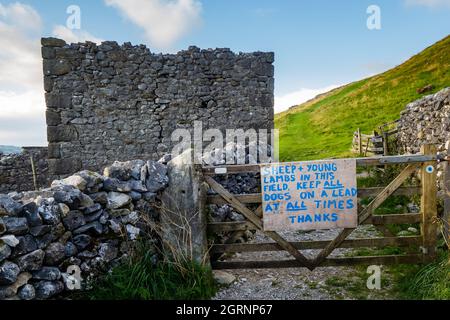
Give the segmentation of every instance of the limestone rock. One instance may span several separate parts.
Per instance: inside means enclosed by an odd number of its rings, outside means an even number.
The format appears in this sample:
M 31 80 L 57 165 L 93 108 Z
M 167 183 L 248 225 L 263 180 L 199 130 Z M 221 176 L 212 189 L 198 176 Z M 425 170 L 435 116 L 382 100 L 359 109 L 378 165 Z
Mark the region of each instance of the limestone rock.
M 54 242 L 56 243 L 52 243 L 46 248 L 45 253 L 45 259 L 44 261 L 46 265 L 50 266 L 54 266 L 59 264 L 65 257 L 65 246 L 58 242 Z
M 26 285 L 31 278 L 31 274 L 27 273 L 22 273 L 20 274 L 19 274 L 15 282 L 12 284 L 6 287 L 0 287 L 0 299 L 6 299 L 11 298 L 16 296 L 19 288 Z
M 45 254 L 43 250 L 39 249 L 35 251 L 23 256 L 18 258 L 17 260 L 17 264 L 20 268 L 20 270 L 25 271 L 32 271 L 39 270 L 42 266 L 44 259 Z
M 146 181 L 146 186 L 149 192 L 157 193 L 166 187 L 169 181 L 167 174 L 167 167 L 160 163 L 153 161 L 147 161 L 146 165 L 148 173 L 148 177 Z
M 0 217 L 2 214 L 1 215 L 2 209 L 8 215 L 14 216 L 18 215 L 21 211 L 22 210 L 22 206 L 7 195 L 0 194 Z
M 104 172 L 104 176 L 111 178 L 115 178 L 124 181 L 126 181 L 132 178 L 139 180 L 141 176 L 141 168 L 144 166 L 145 162 L 141 160 L 132 160 L 134 161 L 120 162 L 116 161 L 112 166 L 105 168 Z
M 126 229 L 129 239 L 132 240 L 132 241 L 137 239 L 139 235 L 141 230 L 140 229 L 128 224 L 127 226 L 126 224 Z
M 232 283 L 236 281 L 236 277 L 233 274 L 229 273 L 219 270 L 214 270 L 213 272 L 213 276 L 215 280 L 219 285 L 224 286 L 228 286 L 232 284 Z
M 39 299 L 48 299 L 60 293 L 64 290 L 64 285 L 62 282 L 58 281 L 41 281 L 35 284 L 36 298 Z
M 2 262 L 6 259 L 11 255 L 11 248 L 7 245 L 3 243 L 0 240 L 0 263 Z
M 26 285 L 19 289 L 18 294 L 19 298 L 23 300 L 32 300 L 34 299 L 36 294 L 35 291 L 34 287 L 30 284 L 26 284 Z
M 7 232 L 8 232 L 14 235 L 21 235 L 26 233 L 29 229 L 27 221 L 27 219 L 25 218 L 7 217 L 3 217 L 3 221 L 6 227 Z
M 23 206 L 23 211 L 22 216 L 25 217 L 30 227 L 34 227 L 42 225 L 42 218 L 40 217 L 37 205 L 33 202 L 31 202 Z
M 72 211 L 63 219 L 63 223 L 66 229 L 71 231 L 76 229 L 86 224 L 85 218 L 82 212 L 80 211 Z
M 16 236 L 12 235 L 6 235 L 1 237 L 0 238 L 0 243 L 2 242 L 9 246 L 10 247 L 14 248 L 15 247 L 20 243 Z
M 43 280 L 54 281 L 59 280 L 61 277 L 61 273 L 59 269 L 55 267 L 43 267 L 41 270 L 33 272 L 32 275 L 33 279 L 39 280 Z
M 103 234 L 103 227 L 99 222 L 95 221 L 90 223 L 89 223 L 73 231 L 74 234 L 76 235 L 86 233 L 94 234 L 95 235 L 99 235 Z
M 6 261 L 1 264 L 0 265 L 0 285 L 8 285 L 12 284 L 16 281 L 18 276 L 20 272 L 20 269 L 18 265 L 9 261 Z
M 27 235 L 16 237 L 20 241 L 14 249 L 14 256 L 17 257 L 17 256 L 26 254 L 34 251 L 38 249 L 38 244 L 35 238 L 31 235 L 27 234 Z
M 109 192 L 108 195 L 108 203 L 107 208 L 112 209 L 119 209 L 124 207 L 131 203 L 131 197 L 125 194 L 116 192 Z
M 76 246 L 79 251 L 83 250 L 88 247 L 91 243 L 92 239 L 93 238 L 88 235 L 83 234 L 76 236 L 73 238 L 73 242 Z

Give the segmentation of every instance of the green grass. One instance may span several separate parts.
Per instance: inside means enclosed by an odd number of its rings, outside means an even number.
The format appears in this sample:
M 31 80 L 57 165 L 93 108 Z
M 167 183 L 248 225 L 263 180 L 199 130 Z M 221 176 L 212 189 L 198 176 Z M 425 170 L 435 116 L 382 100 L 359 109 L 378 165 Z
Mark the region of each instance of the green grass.
M 280 131 L 280 161 L 313 160 L 334 157 L 344 157 L 351 156 L 350 150 L 353 133 L 357 128 L 361 128 L 362 132 L 368 134 L 381 125 L 398 119 L 401 112 L 407 104 L 420 98 L 425 95 L 438 91 L 450 85 L 450 35 L 444 39 L 420 53 L 401 65 L 382 74 L 341 87 L 283 113 L 276 115 L 275 124 Z M 434 86 L 433 91 L 425 94 L 418 94 L 416 90 L 430 84 Z
M 113 269 L 110 274 L 100 278 L 92 284 L 93 289 L 82 293 L 81 299 L 98 300 L 190 300 L 209 299 L 216 294 L 217 288 L 212 273 L 211 269 L 194 262 L 186 262 L 181 266 L 166 262 L 160 262 L 155 266 L 153 260 L 153 253 L 143 251 L 134 258 Z
M 446 252 L 441 252 L 439 258 L 436 262 L 423 266 L 402 266 L 392 267 L 396 275 L 397 281 L 398 282 L 396 290 L 398 291 L 399 298 L 403 299 L 424 300 L 450 300 L 450 263 L 447 249 Z

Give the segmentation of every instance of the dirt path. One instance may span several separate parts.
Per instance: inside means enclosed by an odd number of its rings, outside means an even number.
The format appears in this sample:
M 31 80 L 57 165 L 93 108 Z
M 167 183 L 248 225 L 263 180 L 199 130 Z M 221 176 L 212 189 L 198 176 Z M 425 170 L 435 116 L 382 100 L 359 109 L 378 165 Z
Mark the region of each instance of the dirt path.
M 305 268 L 245 270 L 225 270 L 236 277 L 236 281 L 229 286 L 221 289 L 214 299 L 221 300 L 262 300 L 271 299 L 294 300 L 304 300 L 311 299 L 315 300 L 346 299 L 393 299 L 391 282 L 386 278 L 382 290 L 375 291 L 367 289 L 366 283 L 368 275 L 363 268 L 343 267 L 322 267 L 311 272 Z M 288 232 L 281 234 L 290 241 L 325 240 L 332 240 L 341 230 L 323 230 L 311 232 Z M 265 260 L 278 260 L 291 259 L 286 252 L 258 252 L 256 253 L 243 253 L 235 255 L 226 261 Z M 378 233 L 372 226 L 361 226 L 353 233 L 351 238 L 373 237 Z M 252 243 L 267 242 L 271 241 L 261 233 L 257 233 Z M 331 256 L 342 256 L 349 253 L 353 249 L 336 249 Z M 315 250 L 304 250 L 303 252 L 309 259 L 319 252 Z

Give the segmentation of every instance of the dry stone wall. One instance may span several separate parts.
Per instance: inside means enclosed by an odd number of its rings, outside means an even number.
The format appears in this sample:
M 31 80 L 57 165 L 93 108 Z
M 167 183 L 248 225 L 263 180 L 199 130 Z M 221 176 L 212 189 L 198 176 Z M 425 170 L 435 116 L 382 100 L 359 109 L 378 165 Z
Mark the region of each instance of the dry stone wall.
M 151 224 L 158 221 L 159 194 L 165 189 L 168 183 L 167 166 L 163 163 L 152 161 L 135 160 L 122 163 L 116 162 L 104 170 L 104 175 L 86 170 L 64 179 L 54 181 L 50 188 L 37 191 L 0 194 L 0 299 L 27 300 L 56 298 L 62 294 L 76 288 L 72 272 L 78 269 L 81 273 L 81 280 L 82 289 L 97 275 L 106 272 L 129 256 L 136 241 L 143 239 L 153 245 L 155 264 L 158 260 L 158 238 L 152 231 Z
M 450 136 L 450 88 L 446 88 L 434 94 L 426 96 L 418 100 L 407 105 L 405 110 L 401 113 L 401 117 L 398 125 L 399 133 L 399 139 L 400 145 L 404 152 L 409 153 L 419 153 L 422 145 L 428 143 L 437 145 L 438 151 L 442 152 L 446 151 L 445 145 Z
M 96 170 L 117 160 L 122 161 L 139 158 L 156 159 L 172 149 L 171 133 L 178 128 L 193 128 L 193 121 L 202 121 L 204 130 L 209 128 L 228 129 L 273 129 L 274 54 L 261 52 L 236 54 L 227 49 L 201 50 L 195 46 L 175 54 L 153 54 L 144 45 L 136 46 L 126 43 L 120 46 L 115 42 L 67 44 L 63 40 L 45 37 L 42 41 L 42 54 L 44 61 L 44 80 L 46 95 L 50 170 L 52 174 L 67 175 L 82 169 Z
M 48 186 L 50 179 L 48 172 L 48 149 L 45 147 L 24 147 L 22 153 L 18 154 L 2 155 L 0 153 L 0 194 L 15 191 L 35 190 L 32 171 L 31 158 L 32 156 L 34 164 L 36 170 L 37 188 L 40 188 Z

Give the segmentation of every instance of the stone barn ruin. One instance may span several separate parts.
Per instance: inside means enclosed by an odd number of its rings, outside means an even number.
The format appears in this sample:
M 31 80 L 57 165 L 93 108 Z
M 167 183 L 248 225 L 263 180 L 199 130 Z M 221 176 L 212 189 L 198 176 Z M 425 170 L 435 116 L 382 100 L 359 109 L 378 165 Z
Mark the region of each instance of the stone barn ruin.
M 115 42 L 103 42 L 100 46 L 90 42 L 68 45 L 62 40 L 44 37 L 42 44 L 47 111 L 46 111 L 50 174 L 56 176 L 68 175 L 81 169 L 98 170 L 116 160 L 121 161 L 132 159 L 157 159 L 163 154 L 170 151 L 173 144 L 171 134 L 177 128 L 192 129 L 194 121 L 202 121 L 204 129 L 272 129 L 274 114 L 274 54 L 261 52 L 235 54 L 228 49 L 202 50 L 196 47 L 173 54 L 153 54 L 144 45 L 132 46 L 129 42 L 120 46 Z

